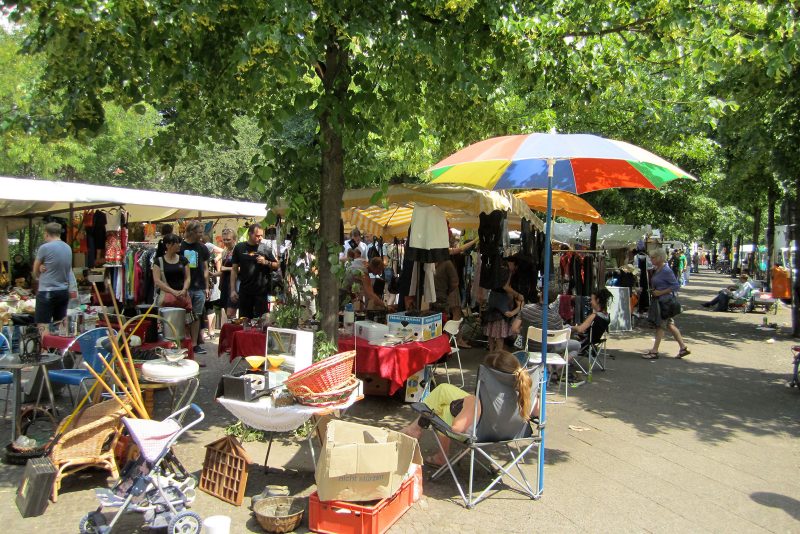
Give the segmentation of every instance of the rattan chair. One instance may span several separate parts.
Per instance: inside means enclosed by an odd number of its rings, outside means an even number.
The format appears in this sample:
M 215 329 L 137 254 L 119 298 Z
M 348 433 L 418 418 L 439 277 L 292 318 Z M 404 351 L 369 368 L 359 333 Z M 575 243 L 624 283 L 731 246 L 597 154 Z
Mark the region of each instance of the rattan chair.
M 91 467 L 98 467 L 109 470 L 112 477 L 117 478 L 119 475 L 114 455 L 114 449 L 122 427 L 120 417 L 126 413 L 116 401 L 108 400 L 88 407 L 72 422 L 66 432 L 58 437 L 50 453 L 50 457 L 57 471 L 52 490 L 51 498 L 53 502 L 57 502 L 57 496 L 63 478 L 83 469 Z

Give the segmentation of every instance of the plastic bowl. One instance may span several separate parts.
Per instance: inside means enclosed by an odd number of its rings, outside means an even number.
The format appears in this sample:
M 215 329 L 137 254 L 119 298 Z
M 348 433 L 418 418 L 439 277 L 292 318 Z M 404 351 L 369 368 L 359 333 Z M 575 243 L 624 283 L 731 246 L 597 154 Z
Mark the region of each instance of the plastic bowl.
M 259 369 L 263 365 L 266 360 L 265 356 L 252 355 L 254 356 L 246 356 L 245 359 L 251 367 L 251 368 L 255 370 Z

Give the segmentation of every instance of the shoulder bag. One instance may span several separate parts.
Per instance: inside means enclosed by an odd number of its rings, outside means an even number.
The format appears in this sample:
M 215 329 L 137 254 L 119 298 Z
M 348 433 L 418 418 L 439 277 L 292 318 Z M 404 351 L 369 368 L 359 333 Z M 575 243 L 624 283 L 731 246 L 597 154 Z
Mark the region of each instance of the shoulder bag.
M 172 307 L 185 309 L 188 311 L 192 311 L 192 304 L 190 299 L 186 296 L 179 297 L 159 289 L 155 303 L 160 308 Z M 167 284 L 165 276 L 164 265 L 164 256 L 158 258 L 160 269 L 160 275 L 161 281 Z

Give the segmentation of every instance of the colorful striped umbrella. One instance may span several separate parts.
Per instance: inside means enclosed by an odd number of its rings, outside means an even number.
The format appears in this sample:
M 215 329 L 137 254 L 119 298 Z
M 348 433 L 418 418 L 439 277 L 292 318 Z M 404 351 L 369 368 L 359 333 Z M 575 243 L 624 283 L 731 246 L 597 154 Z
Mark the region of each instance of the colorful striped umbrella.
M 434 178 L 433 183 L 453 183 L 476 186 L 491 190 L 518 189 L 545 189 L 547 193 L 545 227 L 545 259 L 551 255 L 550 237 L 553 212 L 553 189 L 579 194 L 608 188 L 657 188 L 678 178 L 694 179 L 691 175 L 648 151 L 627 143 L 586 134 L 535 134 L 492 138 L 469 146 L 433 166 L 430 171 Z M 537 493 L 542 494 L 544 487 L 544 467 L 545 431 L 541 430 Z M 549 296 L 550 262 L 545 260 L 542 287 L 542 295 Z M 547 347 L 547 327 L 549 306 L 543 306 L 542 346 Z M 546 387 L 541 387 L 540 416 L 543 426 L 546 420 Z M 547 350 L 541 352 L 546 385 L 547 381 Z
M 438 163 L 430 169 L 434 183 L 456 183 L 476 186 L 491 190 L 510 189 L 548 189 L 548 159 L 555 159 L 552 188 L 578 194 L 610 188 L 658 188 L 671 181 L 680 178 L 694 179 L 691 175 L 648 151 L 628 143 L 587 134 L 536 134 L 496 137 L 470 145 Z

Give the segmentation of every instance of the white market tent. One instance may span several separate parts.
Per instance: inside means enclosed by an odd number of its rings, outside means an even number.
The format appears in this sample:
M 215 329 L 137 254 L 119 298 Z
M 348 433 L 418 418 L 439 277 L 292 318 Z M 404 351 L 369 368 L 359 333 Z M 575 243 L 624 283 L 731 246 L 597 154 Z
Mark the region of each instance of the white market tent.
M 253 218 L 260 220 L 267 216 L 266 204 L 218 199 L 199 196 L 68 182 L 60 182 L 22 178 L 0 177 L 0 260 L 8 261 L 7 230 L 23 227 L 35 219 L 49 215 L 68 213 L 72 210 L 99 209 L 123 206 L 129 214 L 129 222 L 151 222 L 168 221 L 187 218 Z
M 597 246 L 608 250 L 627 248 L 641 240 L 645 240 L 647 236 L 652 230 L 649 225 L 640 227 L 625 225 L 604 224 L 598 226 L 597 241 Z M 554 223 L 552 229 L 552 239 L 561 242 L 571 245 L 580 244 L 589 244 L 591 231 L 590 224 Z
M 128 213 L 130 222 L 152 222 L 187 218 L 246 217 L 265 218 L 267 211 L 265 204 L 218 199 L 199 196 L 68 182 L 58 182 L 18 178 L 0 177 L 0 217 L 37 217 L 57 213 L 66 213 L 72 208 L 76 210 L 107 207 L 124 206 Z

